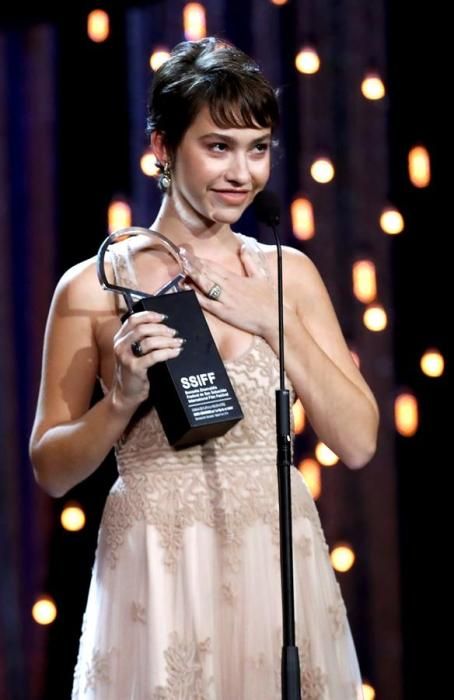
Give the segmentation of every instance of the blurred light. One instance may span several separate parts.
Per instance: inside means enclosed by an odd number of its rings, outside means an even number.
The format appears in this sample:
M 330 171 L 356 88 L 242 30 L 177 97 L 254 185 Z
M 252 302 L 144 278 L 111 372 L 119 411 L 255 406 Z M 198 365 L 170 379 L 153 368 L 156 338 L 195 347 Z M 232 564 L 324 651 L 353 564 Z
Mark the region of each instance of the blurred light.
M 426 148 L 422 146 L 415 146 L 409 151 L 408 158 L 408 168 L 410 181 L 415 186 L 421 188 L 426 187 L 430 183 L 431 175 L 430 157 Z
M 413 436 L 416 432 L 418 428 L 418 406 L 416 397 L 410 393 L 402 393 L 395 398 L 394 411 L 395 425 L 397 430 L 402 436 L 409 437 Z
M 32 616 L 36 623 L 43 625 L 51 624 L 55 619 L 57 615 L 57 608 L 55 603 L 50 596 L 43 595 L 34 603 L 32 610 Z
M 108 211 L 108 229 L 110 234 L 118 229 L 131 226 L 131 209 L 129 205 L 125 200 L 119 199 L 113 201 L 109 204 Z
M 383 231 L 388 234 L 393 235 L 401 233 L 404 228 L 404 221 L 402 216 L 398 210 L 391 207 L 389 207 L 384 209 L 380 217 L 380 225 Z
M 374 332 L 378 332 L 384 330 L 387 325 L 387 315 L 385 310 L 382 305 L 375 303 L 368 306 L 365 310 L 363 316 L 363 322 L 366 328 Z
M 163 63 L 169 59 L 170 55 L 169 51 L 165 48 L 161 47 L 155 49 L 151 55 L 149 60 L 150 66 L 153 71 L 157 71 Z
M 426 351 L 421 358 L 420 365 L 422 370 L 424 374 L 430 377 L 438 377 L 442 375 L 444 370 L 444 359 L 441 353 L 437 349 L 431 348 Z
M 271 3 L 277 6 L 281 6 L 287 3 L 289 1 L 287 0 L 271 0 Z
M 299 463 L 298 468 L 302 474 L 310 492 L 314 500 L 318 499 L 321 493 L 321 471 L 319 463 L 315 460 L 310 458 L 305 458 Z
M 352 357 L 353 361 L 358 368 L 359 370 L 360 366 L 360 358 L 358 353 L 354 350 L 350 348 L 350 353 Z
M 63 509 L 60 517 L 63 528 L 73 532 L 81 530 L 85 526 L 86 518 L 83 509 L 76 503 L 67 503 Z
M 374 689 L 369 683 L 364 681 L 362 685 L 364 700 L 375 700 L 376 694 Z
M 353 566 L 355 559 L 355 555 L 350 545 L 346 544 L 340 544 L 335 546 L 331 552 L 330 557 L 333 568 L 337 571 L 341 572 L 345 572 L 349 570 Z
M 361 91 L 364 97 L 370 100 L 378 100 L 383 98 L 385 94 L 385 87 L 383 82 L 381 78 L 378 73 L 370 71 L 366 74 L 361 84 Z
M 315 448 L 315 453 L 316 457 L 320 464 L 327 467 L 336 465 L 335 464 L 339 461 L 339 457 L 325 444 L 322 442 L 318 442 Z
M 364 303 L 370 303 L 375 299 L 377 294 L 376 279 L 376 271 L 375 264 L 370 260 L 363 259 L 355 261 L 353 265 L 353 290 L 354 294 L 358 300 Z
M 160 173 L 159 169 L 157 165 L 157 160 L 154 154 L 151 149 L 147 149 L 142 156 L 140 161 L 140 165 L 142 172 L 146 175 L 150 177 L 155 177 Z
M 185 5 L 183 11 L 183 22 L 185 39 L 195 41 L 204 38 L 206 35 L 206 15 L 204 6 L 199 3 L 192 2 Z
M 100 43 L 105 41 L 109 35 L 110 31 L 109 20 L 109 15 L 104 10 L 96 9 L 89 13 L 87 20 L 87 35 L 93 42 Z
M 307 74 L 314 74 L 320 69 L 320 59 L 317 52 L 313 46 L 305 45 L 298 53 L 295 59 L 295 66 L 300 73 Z
M 310 168 L 311 174 L 314 180 L 320 183 L 328 183 L 333 179 L 334 175 L 334 167 L 331 160 L 323 157 L 324 158 L 319 158 L 314 161 Z
M 292 227 L 295 237 L 301 240 L 309 240 L 314 236 L 315 232 L 314 220 L 312 204 L 308 199 L 301 197 L 293 200 L 291 204 L 291 211 Z
M 298 398 L 297 401 L 293 404 L 292 409 L 294 426 L 294 430 L 295 434 L 300 434 L 304 430 L 305 424 L 305 413 L 301 402 Z

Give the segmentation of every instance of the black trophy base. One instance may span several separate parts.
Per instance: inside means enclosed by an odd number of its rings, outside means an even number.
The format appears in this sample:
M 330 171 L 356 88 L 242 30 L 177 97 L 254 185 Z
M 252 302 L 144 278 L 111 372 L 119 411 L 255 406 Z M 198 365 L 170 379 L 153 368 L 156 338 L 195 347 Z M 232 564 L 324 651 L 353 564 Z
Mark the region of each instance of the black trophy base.
M 243 414 L 195 293 L 191 290 L 144 298 L 134 304 L 134 311 L 151 310 L 168 315 L 165 324 L 176 329 L 181 337 L 187 339 L 178 357 L 157 364 L 149 369 L 150 389 L 150 398 L 157 411 L 169 444 L 177 449 L 188 447 L 225 434 L 230 428 L 243 418 Z

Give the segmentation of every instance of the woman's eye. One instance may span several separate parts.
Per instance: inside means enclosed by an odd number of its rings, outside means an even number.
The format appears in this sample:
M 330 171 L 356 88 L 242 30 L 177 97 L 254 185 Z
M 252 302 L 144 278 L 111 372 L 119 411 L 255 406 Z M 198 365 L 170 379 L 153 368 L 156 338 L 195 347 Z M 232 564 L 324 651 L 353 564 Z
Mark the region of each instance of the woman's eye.
M 255 149 L 260 153 L 264 153 L 268 150 L 269 146 L 269 144 L 265 142 L 263 143 L 256 144 Z
M 211 150 L 215 152 L 224 152 L 227 148 L 227 144 L 218 142 L 217 143 L 209 144 L 210 151 Z

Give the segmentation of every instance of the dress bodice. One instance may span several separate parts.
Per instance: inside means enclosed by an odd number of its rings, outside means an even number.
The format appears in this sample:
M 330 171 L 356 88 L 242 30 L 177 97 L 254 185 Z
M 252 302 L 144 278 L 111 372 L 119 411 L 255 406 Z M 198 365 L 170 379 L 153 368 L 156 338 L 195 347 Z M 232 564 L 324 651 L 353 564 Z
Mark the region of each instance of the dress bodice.
M 248 350 L 240 357 L 224 363 L 245 417 L 231 428 L 225 435 L 182 450 L 176 450 L 169 446 L 156 411 L 152 409 L 138 420 L 117 446 L 116 451 L 119 472 L 122 476 L 130 470 L 140 470 L 181 469 L 216 466 L 218 468 L 224 464 L 231 468 L 237 463 L 244 466 L 245 462 L 258 466 L 274 465 L 276 440 L 275 429 L 275 391 L 279 383 L 279 372 L 278 361 L 273 351 L 262 338 L 255 335 Z
M 119 473 L 122 477 L 130 471 L 158 471 L 162 469 L 182 469 L 215 466 L 219 468 L 224 464 L 230 468 L 237 463 L 244 465 L 245 461 L 256 466 L 275 465 L 276 440 L 275 429 L 275 392 L 279 384 L 279 368 L 277 356 L 263 338 L 254 335 L 248 349 L 239 357 L 224 363 L 245 417 L 223 436 L 183 450 L 176 450 L 169 446 L 155 409 L 140 412 L 116 447 L 116 453 Z M 126 240 L 110 248 L 114 276 L 117 284 L 135 288 L 137 284 L 131 259 L 134 251 L 134 241 Z M 256 264 L 268 273 L 266 261 L 257 241 L 250 237 L 236 234 L 254 256 Z

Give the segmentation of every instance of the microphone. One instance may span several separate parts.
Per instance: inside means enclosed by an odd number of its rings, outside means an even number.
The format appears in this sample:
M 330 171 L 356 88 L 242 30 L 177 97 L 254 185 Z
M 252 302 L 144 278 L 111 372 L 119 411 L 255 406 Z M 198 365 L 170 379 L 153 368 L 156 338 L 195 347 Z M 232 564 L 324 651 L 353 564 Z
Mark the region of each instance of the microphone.
M 273 227 L 277 226 L 280 222 L 280 205 L 278 197 L 273 191 L 267 190 L 261 190 L 254 199 L 254 207 L 256 216 L 258 220 L 268 226 Z
M 295 638 L 295 623 L 293 577 L 292 527 L 291 508 L 291 485 L 290 481 L 291 457 L 291 437 L 289 391 L 285 389 L 284 334 L 283 315 L 284 317 L 282 262 L 282 250 L 277 230 L 280 220 L 280 207 L 278 197 L 274 192 L 263 190 L 254 198 L 254 207 L 257 220 L 271 228 L 276 242 L 278 290 L 279 354 L 280 389 L 276 390 L 276 431 L 278 482 L 281 577 L 282 614 L 283 628 L 283 640 L 281 664 L 282 700 L 301 700 L 299 653 Z

